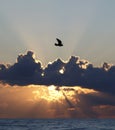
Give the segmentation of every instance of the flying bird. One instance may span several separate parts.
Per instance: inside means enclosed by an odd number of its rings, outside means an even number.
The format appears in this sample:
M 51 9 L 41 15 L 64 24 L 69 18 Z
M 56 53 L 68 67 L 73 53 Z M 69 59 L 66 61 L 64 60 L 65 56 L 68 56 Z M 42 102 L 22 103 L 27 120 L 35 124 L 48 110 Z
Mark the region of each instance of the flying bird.
M 63 46 L 62 41 L 60 39 L 56 38 L 56 39 L 58 43 L 55 43 L 55 46 L 59 46 L 59 47 Z

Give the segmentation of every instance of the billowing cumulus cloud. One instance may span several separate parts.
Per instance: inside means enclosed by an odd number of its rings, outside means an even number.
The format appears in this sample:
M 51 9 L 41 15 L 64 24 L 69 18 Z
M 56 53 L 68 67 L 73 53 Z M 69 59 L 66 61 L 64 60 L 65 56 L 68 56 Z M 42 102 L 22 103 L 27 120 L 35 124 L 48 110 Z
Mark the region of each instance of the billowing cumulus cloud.
M 37 64 L 33 56 L 33 52 L 29 51 L 28 51 L 26 55 L 19 55 L 17 59 L 17 62 L 13 65 L 11 65 L 7 67 L 5 65 L 1 64 L 0 67 L 0 80 L 4 82 L 4 83 L 8 83 L 13 85 L 15 84 L 22 85 L 33 84 L 40 83 L 41 81 L 41 75 L 42 71 L 41 64 L 39 61 Z
M 101 67 L 94 67 L 93 64 L 92 64 L 85 60 L 80 60 L 80 58 L 75 56 L 71 56 L 69 60 L 65 62 L 60 59 L 58 59 L 55 61 L 47 65 L 47 67 L 43 69 L 40 62 L 36 62 L 33 55 L 34 55 L 33 52 L 29 51 L 24 55 L 19 55 L 15 64 L 6 66 L 2 64 L 0 66 L 0 79 L 2 83 L 7 83 L 13 85 L 22 85 L 20 86 L 33 84 L 44 85 L 53 85 L 51 84 L 58 86 L 82 86 L 83 88 L 87 88 L 96 90 L 102 92 L 110 93 L 111 94 L 115 94 L 115 66 L 113 65 L 111 65 L 105 62 Z

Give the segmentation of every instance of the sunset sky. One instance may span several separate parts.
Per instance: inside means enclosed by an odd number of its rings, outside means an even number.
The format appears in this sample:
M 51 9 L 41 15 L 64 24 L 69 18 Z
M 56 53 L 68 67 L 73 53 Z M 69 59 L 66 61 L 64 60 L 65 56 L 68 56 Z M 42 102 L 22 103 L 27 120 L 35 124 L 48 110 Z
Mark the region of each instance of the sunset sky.
M 114 37 L 115 33 L 115 1 L 113 0 L 110 1 L 108 0 L 66 0 L 21 0 L 17 1 L 13 0 L 2 0 L 0 3 L 0 58 L 0 62 L 9 63 L 14 63 L 16 56 L 20 53 L 25 53 L 25 51 L 30 50 L 34 51 L 37 57 L 41 60 L 43 65 L 46 65 L 50 61 L 54 61 L 57 57 L 61 57 L 63 60 L 67 60 L 71 55 L 77 55 L 84 59 L 88 60 L 96 65 L 99 65 L 104 62 L 115 63 L 114 57 L 115 53 L 115 49 L 114 45 L 115 39 Z M 56 48 L 52 45 L 56 42 L 55 39 L 56 37 L 60 38 L 64 44 L 64 48 Z
M 18 0 L 20 1 L 12 0 L 0 1 L 0 118 L 97 118 L 115 118 L 115 57 L 115 5 L 115 0 Z M 64 45 L 62 48 L 54 46 L 57 38 L 61 39 Z

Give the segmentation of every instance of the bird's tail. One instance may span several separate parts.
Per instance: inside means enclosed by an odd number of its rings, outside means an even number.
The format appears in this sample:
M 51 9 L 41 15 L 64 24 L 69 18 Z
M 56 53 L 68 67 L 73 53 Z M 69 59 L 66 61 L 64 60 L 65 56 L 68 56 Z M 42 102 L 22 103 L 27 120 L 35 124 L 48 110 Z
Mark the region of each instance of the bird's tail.
M 55 42 L 55 46 L 58 46 L 57 42 L 56 44 Z

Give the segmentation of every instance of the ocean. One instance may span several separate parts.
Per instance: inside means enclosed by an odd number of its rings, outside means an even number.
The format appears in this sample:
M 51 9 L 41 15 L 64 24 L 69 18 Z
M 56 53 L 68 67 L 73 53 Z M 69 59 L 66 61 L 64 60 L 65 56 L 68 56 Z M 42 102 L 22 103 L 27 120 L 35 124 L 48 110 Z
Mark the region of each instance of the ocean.
M 115 130 L 115 119 L 0 119 L 0 130 Z

